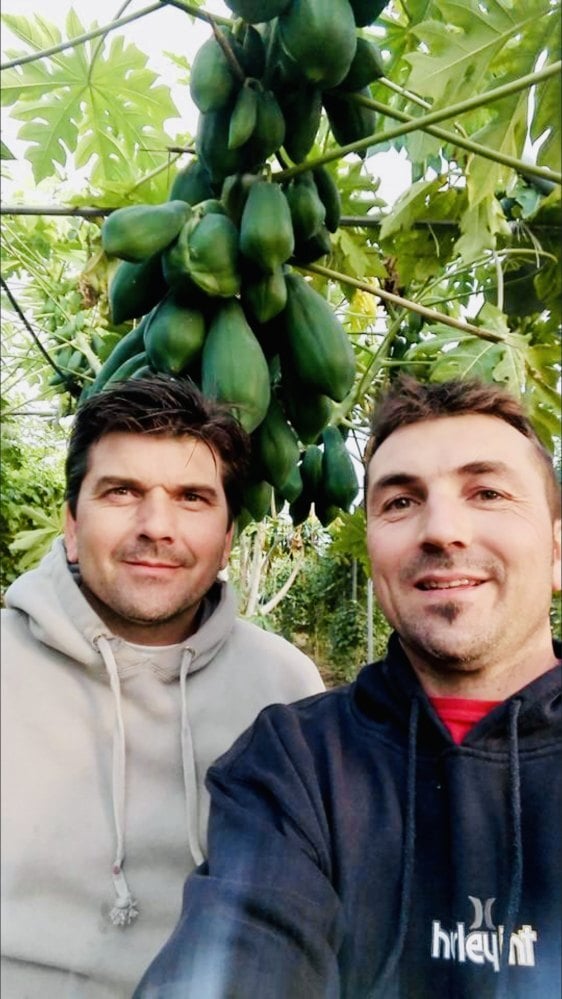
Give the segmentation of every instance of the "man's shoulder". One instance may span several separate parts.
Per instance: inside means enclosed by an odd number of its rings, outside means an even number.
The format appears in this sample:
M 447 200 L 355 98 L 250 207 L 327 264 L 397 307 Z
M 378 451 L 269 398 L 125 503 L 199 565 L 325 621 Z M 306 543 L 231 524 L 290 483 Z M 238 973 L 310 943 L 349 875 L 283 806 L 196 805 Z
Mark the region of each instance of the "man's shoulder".
M 265 630 L 250 622 L 238 617 L 235 621 L 229 640 L 231 653 L 239 664 L 244 663 L 247 670 L 255 670 L 261 678 L 277 676 L 282 685 L 280 700 L 294 700 L 323 690 L 324 686 L 317 668 L 311 658 L 280 635 Z

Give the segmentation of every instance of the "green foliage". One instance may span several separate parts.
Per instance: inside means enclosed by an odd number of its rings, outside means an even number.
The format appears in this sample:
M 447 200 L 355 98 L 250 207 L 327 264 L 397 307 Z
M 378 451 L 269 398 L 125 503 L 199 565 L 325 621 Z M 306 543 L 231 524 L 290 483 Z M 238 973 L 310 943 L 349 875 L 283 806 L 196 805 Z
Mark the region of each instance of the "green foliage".
M 30 143 L 27 153 L 37 183 L 58 172 L 58 168 L 67 166 L 71 152 L 76 168 L 89 166 L 91 185 L 123 196 L 142 175 L 166 163 L 168 139 L 163 127 L 165 120 L 178 114 L 167 87 L 155 84 L 156 75 L 146 67 L 147 57 L 132 44 L 126 45 L 122 36 L 112 39 L 107 55 L 96 40 L 6 71 L 3 86 L 3 105 L 14 106 L 13 117 L 25 123 L 18 135 Z M 32 51 L 40 51 L 61 42 L 60 31 L 38 14 L 32 19 L 15 15 L 4 15 L 5 25 Z M 85 29 L 72 9 L 65 22 L 68 38 L 83 34 Z M 142 195 L 146 200 L 147 190 L 144 184 Z M 19 53 L 10 52 L 12 59 Z
M 24 570 L 36 564 L 50 546 L 54 537 L 61 532 L 61 512 L 64 492 L 63 473 L 64 450 L 61 446 L 61 436 L 45 425 L 35 429 L 33 442 L 21 442 L 18 435 L 16 418 L 4 420 L 2 432 L 2 465 L 0 523 L 1 593 Z

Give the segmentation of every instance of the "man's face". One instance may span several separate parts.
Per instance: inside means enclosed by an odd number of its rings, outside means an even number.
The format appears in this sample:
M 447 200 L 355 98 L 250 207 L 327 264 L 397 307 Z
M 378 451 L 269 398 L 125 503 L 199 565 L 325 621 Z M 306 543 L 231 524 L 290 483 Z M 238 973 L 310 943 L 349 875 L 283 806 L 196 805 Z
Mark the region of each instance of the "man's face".
M 76 519 L 67 511 L 65 539 L 69 561 L 78 561 L 84 594 L 113 632 L 135 643 L 157 645 L 174 644 L 195 631 L 198 606 L 230 554 L 232 531 L 228 526 L 228 509 L 222 482 L 222 463 L 207 445 L 188 436 L 178 438 L 118 432 L 106 435 L 90 449 L 88 467 L 78 498 Z
M 376 595 L 417 671 L 432 673 L 494 671 L 515 669 L 521 676 L 539 656 L 552 656 L 549 622 L 549 611 L 552 589 L 560 586 L 559 522 L 553 526 L 546 495 L 544 474 L 530 441 L 499 418 L 477 414 L 439 418 L 399 428 L 384 441 L 370 461 L 367 503 L 367 537 Z M 539 672 L 549 667 L 547 658 Z

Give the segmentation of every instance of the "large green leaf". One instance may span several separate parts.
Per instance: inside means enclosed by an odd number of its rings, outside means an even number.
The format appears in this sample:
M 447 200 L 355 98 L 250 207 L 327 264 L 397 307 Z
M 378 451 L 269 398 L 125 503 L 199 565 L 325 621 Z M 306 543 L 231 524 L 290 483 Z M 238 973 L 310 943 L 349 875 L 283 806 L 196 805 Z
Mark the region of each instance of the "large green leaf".
M 18 137 L 31 143 L 26 155 L 31 162 L 36 183 L 56 172 L 56 164 L 62 167 L 72 164 L 77 167 L 89 166 L 91 184 L 103 186 L 115 182 L 129 186 L 141 175 L 166 162 L 166 147 L 170 142 L 163 128 L 164 122 L 178 113 L 166 86 L 155 85 L 156 75 L 147 66 L 147 57 L 135 46 L 118 37 L 113 39 L 108 54 L 97 43 L 90 42 L 25 65 L 6 71 L 3 87 L 3 103 L 13 107 L 12 117 L 24 122 Z M 7 14 L 4 20 L 11 31 L 33 51 L 40 51 L 61 41 L 59 30 L 38 15 L 33 19 Z M 65 23 L 69 38 L 82 34 L 86 30 L 72 10 Z

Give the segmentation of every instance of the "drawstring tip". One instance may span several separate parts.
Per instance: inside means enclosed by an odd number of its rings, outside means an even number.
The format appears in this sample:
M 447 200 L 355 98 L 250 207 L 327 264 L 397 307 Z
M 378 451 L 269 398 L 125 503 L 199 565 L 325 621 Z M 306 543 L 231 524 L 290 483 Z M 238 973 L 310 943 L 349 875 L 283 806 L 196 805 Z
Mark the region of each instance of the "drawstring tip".
M 116 901 L 109 914 L 109 919 L 112 925 L 121 927 L 125 927 L 131 924 L 137 919 L 139 912 L 136 901 L 129 890 L 121 864 L 118 862 L 112 866 L 112 876 L 116 897 Z
M 109 915 L 110 922 L 115 926 L 124 927 L 128 926 L 136 920 L 138 916 L 138 910 L 136 901 L 131 897 L 129 901 L 123 900 L 119 900 L 112 908 Z

